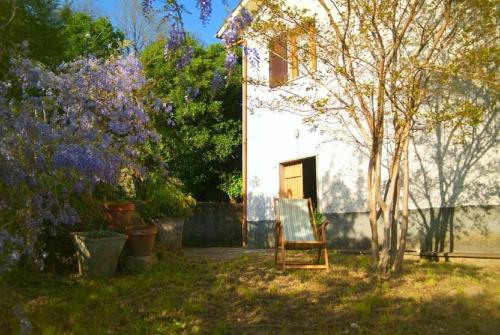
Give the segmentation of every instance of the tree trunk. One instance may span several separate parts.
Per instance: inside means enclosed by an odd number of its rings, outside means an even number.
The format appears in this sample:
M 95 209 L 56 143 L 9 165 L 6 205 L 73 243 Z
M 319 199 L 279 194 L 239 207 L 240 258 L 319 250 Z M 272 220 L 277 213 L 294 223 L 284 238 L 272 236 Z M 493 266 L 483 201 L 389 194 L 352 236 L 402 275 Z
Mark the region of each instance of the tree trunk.
M 375 165 L 376 155 L 371 154 L 368 170 L 368 178 L 367 182 L 369 198 L 369 219 L 371 230 L 371 249 L 372 263 L 372 267 L 375 268 L 378 262 L 379 256 L 379 252 L 377 222 L 377 218 L 376 195 L 375 197 L 376 188 L 374 187 L 375 169 Z
M 401 149 L 397 148 L 394 154 L 391 166 L 389 186 L 385 206 L 382 206 L 384 222 L 384 231 L 382 248 L 380 260 L 378 266 L 378 270 L 383 273 L 387 273 L 390 269 L 391 263 L 391 230 L 394 220 L 394 200 L 398 194 L 398 190 L 397 186 L 398 182 L 399 167 L 401 158 Z
M 380 259 L 378 266 L 378 270 L 383 273 L 387 273 L 389 268 L 390 262 L 390 257 L 391 237 L 390 231 L 392 224 L 393 217 L 392 212 L 392 208 L 388 208 L 383 213 L 384 226 L 383 229 L 383 238 L 381 254 Z
M 393 267 L 393 270 L 397 273 L 401 273 L 406 245 L 407 231 L 408 227 L 409 213 L 408 205 L 409 199 L 409 160 L 408 153 L 409 139 L 408 135 L 404 142 L 403 153 L 403 181 L 402 218 L 400 229 L 399 247 Z
M 396 192 L 394 192 L 393 207 L 393 218 L 391 228 L 391 237 L 390 260 L 390 267 L 392 267 L 396 258 L 398 243 L 398 225 L 400 213 L 399 207 L 400 185 L 399 173 L 396 178 Z

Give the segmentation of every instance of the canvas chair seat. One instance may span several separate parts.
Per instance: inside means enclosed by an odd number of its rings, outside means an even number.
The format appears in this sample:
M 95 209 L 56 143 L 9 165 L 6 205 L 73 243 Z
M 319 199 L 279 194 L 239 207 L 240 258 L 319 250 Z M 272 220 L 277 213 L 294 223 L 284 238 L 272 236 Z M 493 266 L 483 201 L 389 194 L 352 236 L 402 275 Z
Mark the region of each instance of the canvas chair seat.
M 321 225 L 319 233 L 313 214 L 311 199 L 298 199 L 280 198 L 274 200 L 274 205 L 276 217 L 276 240 L 275 263 L 278 264 L 278 251 L 281 249 L 282 258 L 280 263 L 283 269 L 293 268 L 328 269 L 327 240 L 326 239 L 325 228 L 327 223 Z M 287 262 L 285 250 L 306 250 L 309 249 L 318 249 L 317 264 L 300 264 Z M 319 264 L 322 253 L 324 256 L 324 264 Z

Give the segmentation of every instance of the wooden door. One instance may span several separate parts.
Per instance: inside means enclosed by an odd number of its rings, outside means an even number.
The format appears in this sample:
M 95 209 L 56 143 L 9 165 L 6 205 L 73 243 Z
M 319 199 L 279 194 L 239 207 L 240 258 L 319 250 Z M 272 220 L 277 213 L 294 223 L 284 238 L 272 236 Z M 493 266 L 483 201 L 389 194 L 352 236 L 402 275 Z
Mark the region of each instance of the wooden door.
M 303 191 L 303 166 L 302 161 L 298 163 L 282 166 L 282 175 L 281 196 L 289 198 L 297 198 L 301 199 L 304 196 Z

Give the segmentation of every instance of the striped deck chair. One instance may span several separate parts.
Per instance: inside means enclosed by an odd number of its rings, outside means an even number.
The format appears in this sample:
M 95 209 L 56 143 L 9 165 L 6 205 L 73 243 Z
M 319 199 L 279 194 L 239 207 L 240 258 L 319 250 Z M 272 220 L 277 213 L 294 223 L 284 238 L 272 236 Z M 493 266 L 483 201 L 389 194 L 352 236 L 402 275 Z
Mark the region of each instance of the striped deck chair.
M 283 271 L 289 268 L 314 269 L 329 269 L 326 235 L 326 227 L 329 221 L 326 221 L 320 225 L 316 224 L 313 212 L 313 208 L 311 199 L 302 199 L 274 198 L 274 206 L 276 218 L 275 234 L 276 238 L 275 249 L 275 264 L 278 265 L 278 254 L 281 249 L 281 259 L 280 263 Z M 294 263 L 286 261 L 286 250 L 305 250 L 318 249 L 316 264 L 308 263 Z M 324 263 L 320 265 L 321 255 L 323 253 Z

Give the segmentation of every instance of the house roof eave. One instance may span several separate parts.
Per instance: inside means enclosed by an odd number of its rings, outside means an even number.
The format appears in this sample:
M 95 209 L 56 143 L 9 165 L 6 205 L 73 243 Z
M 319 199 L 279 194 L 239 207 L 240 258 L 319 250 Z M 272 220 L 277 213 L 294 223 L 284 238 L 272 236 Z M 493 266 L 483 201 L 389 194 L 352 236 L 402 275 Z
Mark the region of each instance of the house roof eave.
M 228 26 L 233 18 L 240 14 L 241 10 L 244 9 L 248 10 L 252 14 L 256 12 L 260 8 L 261 2 L 260 0 L 241 0 L 238 5 L 230 14 L 226 19 L 215 35 L 215 37 L 219 39 L 223 38 L 224 31 L 225 32 L 228 28 Z

